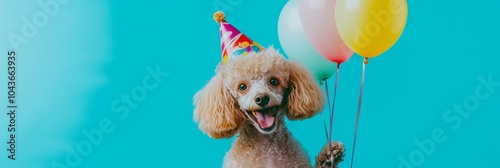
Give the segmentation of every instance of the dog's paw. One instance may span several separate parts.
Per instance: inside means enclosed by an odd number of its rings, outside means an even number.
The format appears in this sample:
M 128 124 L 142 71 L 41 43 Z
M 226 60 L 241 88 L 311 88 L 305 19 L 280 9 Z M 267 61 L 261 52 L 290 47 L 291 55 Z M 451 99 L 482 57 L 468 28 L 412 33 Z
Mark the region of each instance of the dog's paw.
M 320 153 L 316 158 L 316 162 L 315 167 L 318 168 L 332 168 L 332 164 L 333 164 L 333 168 L 337 168 L 339 163 L 342 161 L 345 154 L 344 151 L 345 151 L 344 146 L 341 142 L 331 142 L 331 145 L 329 149 L 329 144 L 325 145 Z

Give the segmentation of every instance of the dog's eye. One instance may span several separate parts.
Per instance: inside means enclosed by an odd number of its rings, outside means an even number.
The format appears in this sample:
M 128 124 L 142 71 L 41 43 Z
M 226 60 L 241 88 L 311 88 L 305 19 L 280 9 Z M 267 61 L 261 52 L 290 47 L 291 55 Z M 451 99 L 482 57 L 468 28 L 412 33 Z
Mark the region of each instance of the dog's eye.
M 274 86 L 278 86 L 279 85 L 279 81 L 275 78 L 271 78 L 270 83 L 270 84 Z
M 241 91 L 245 91 L 247 88 L 246 84 L 240 84 L 239 87 L 240 92 Z

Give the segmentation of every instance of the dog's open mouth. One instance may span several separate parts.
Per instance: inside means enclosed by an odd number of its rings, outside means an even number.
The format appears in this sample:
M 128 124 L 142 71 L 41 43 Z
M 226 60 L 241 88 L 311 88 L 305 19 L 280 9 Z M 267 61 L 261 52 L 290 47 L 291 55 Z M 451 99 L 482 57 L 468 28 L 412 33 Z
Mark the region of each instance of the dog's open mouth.
M 275 118 L 277 113 L 278 107 L 270 107 L 268 108 L 256 110 L 247 110 L 247 112 L 252 120 L 259 124 L 260 128 L 266 131 L 272 130 L 273 127 L 275 123 Z

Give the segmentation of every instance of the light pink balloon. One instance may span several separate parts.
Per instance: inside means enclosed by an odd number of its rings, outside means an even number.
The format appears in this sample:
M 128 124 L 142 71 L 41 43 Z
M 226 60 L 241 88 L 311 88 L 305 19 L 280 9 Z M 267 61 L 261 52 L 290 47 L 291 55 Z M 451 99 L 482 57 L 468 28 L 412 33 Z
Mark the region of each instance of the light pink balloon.
M 300 0 L 299 8 L 302 25 L 305 32 L 307 36 L 311 43 L 318 52 L 324 57 L 333 62 L 339 63 L 339 64 L 349 59 L 353 55 L 353 51 L 343 42 L 338 32 L 335 19 L 335 12 L 336 0 Z

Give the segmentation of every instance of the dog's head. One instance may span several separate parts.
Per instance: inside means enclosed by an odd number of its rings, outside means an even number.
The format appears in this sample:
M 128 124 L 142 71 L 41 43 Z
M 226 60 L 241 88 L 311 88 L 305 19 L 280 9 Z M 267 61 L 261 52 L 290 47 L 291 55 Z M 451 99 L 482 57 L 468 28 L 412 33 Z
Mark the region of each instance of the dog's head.
M 269 134 L 274 132 L 282 120 L 276 119 L 285 115 L 291 120 L 305 119 L 313 116 L 323 108 L 324 104 L 323 94 L 312 76 L 307 70 L 297 63 L 287 60 L 272 47 L 264 51 L 257 53 L 251 53 L 244 57 L 240 57 L 230 60 L 227 64 L 219 65 L 216 76 L 212 78 L 208 84 L 196 94 L 194 99 L 195 103 L 194 118 L 199 123 L 199 128 L 213 138 L 227 138 L 231 137 L 246 123 L 250 123 L 260 132 L 264 134 Z

